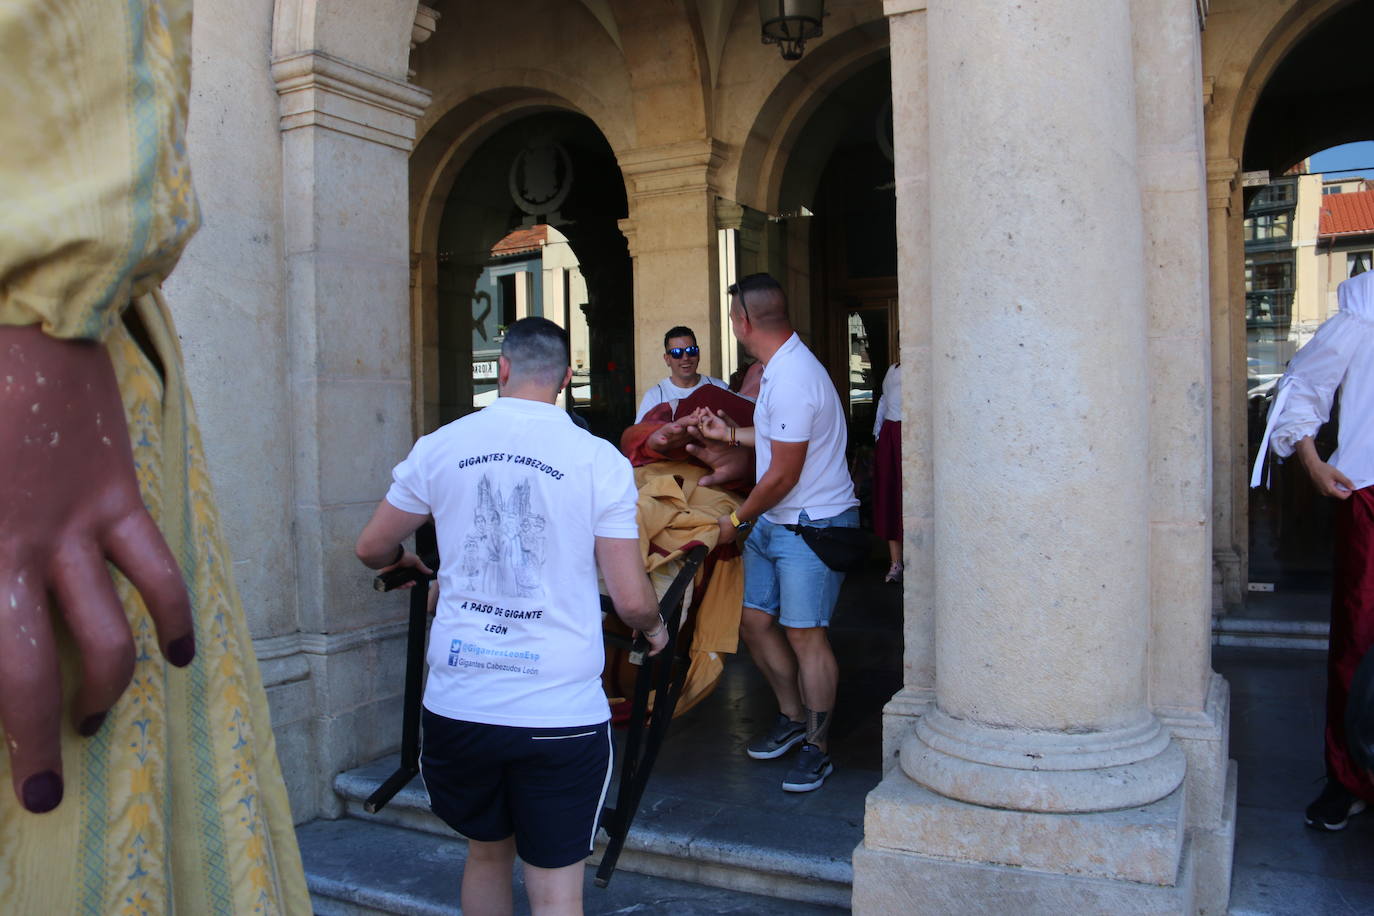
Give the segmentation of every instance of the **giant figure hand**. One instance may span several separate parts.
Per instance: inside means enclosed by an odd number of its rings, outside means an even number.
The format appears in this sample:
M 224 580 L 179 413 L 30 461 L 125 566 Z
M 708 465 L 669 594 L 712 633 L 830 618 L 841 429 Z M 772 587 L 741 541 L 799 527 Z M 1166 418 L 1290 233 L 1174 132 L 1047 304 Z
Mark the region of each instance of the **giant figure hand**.
M 79 652 L 81 681 L 72 704 L 72 726 L 83 736 L 94 734 L 131 679 L 135 662 L 134 638 L 106 566 L 107 560 L 124 573 L 141 594 L 156 627 L 163 654 L 172 665 L 185 666 L 195 657 L 195 643 L 188 594 L 176 561 L 141 500 L 120 393 L 108 354 L 101 344 L 50 338 L 36 326 L 0 327 L 0 584 L 0 723 L 6 738 L 14 792 L 29 811 L 46 812 L 60 804 L 63 788 L 60 743 L 62 693 L 57 647 L 49 600 L 57 606 Z

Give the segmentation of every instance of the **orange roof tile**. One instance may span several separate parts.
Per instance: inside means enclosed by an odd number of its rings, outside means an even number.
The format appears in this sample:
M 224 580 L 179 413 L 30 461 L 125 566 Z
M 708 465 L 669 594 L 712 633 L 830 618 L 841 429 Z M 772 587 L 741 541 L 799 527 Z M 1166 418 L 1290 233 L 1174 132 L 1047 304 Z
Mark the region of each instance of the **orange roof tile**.
M 547 225 L 539 224 L 534 226 L 518 228 L 512 231 L 492 247 L 491 252 L 494 257 L 511 256 L 538 250 L 547 240 Z
M 1336 194 L 1327 194 L 1322 197 L 1319 230 L 1319 236 L 1333 236 L 1370 233 L 1374 231 L 1374 189 Z

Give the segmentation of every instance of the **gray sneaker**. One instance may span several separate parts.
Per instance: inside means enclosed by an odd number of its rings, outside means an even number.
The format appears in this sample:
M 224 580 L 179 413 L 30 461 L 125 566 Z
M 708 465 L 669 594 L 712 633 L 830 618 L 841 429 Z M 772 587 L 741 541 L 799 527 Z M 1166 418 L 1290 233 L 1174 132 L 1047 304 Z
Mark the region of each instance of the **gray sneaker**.
M 807 792 L 820 788 L 827 777 L 833 773 L 834 767 L 828 755 L 818 747 L 809 743 L 804 743 L 796 763 L 783 780 L 782 787 L 787 792 Z
M 773 727 L 769 733 L 757 739 L 747 747 L 747 754 L 754 759 L 774 759 L 786 753 L 805 737 L 805 723 L 789 720 L 785 715 L 779 714 Z

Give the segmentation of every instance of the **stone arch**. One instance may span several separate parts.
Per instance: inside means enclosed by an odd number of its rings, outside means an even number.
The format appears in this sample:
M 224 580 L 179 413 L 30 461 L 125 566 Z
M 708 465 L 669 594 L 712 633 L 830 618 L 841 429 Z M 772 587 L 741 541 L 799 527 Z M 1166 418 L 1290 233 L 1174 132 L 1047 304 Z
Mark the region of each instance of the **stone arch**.
M 608 104 L 581 85 L 554 72 L 521 70 L 518 74 L 495 71 L 481 74 L 481 82 L 442 90 L 432 103 L 411 158 L 410 181 L 412 255 L 431 250 L 441 212 L 458 171 L 477 148 L 499 128 L 525 115 L 550 110 L 567 110 L 586 116 L 596 125 L 619 158 L 633 141 L 623 120 L 616 118 Z
M 1286 1 L 1272 4 L 1226 33 L 1227 55 L 1218 58 L 1210 70 L 1216 74 L 1207 115 L 1207 128 L 1209 159 L 1221 155 L 1241 161 L 1252 117 L 1261 94 L 1278 67 L 1303 39 L 1331 15 L 1362 0 L 1319 0 L 1315 2 Z M 1204 31 L 1204 48 L 1210 34 Z
M 445 212 L 465 168 L 497 135 L 527 119 L 549 113 L 568 113 L 586 118 L 618 161 L 616 146 L 599 122 L 567 97 L 529 85 L 516 87 L 502 86 L 464 96 L 461 89 L 448 94 L 462 99 L 438 115 L 420 140 L 412 156 L 410 177 L 412 284 L 412 316 L 415 338 L 418 425 L 421 430 L 433 429 L 441 419 L 439 327 L 441 301 L 439 252 L 445 224 Z M 506 215 L 490 208 L 474 207 L 463 235 L 473 243 L 468 247 L 489 247 L 510 229 Z M 624 240 L 613 226 L 601 226 L 593 238 L 588 238 L 589 227 L 578 226 L 566 231 L 573 245 L 624 247 Z M 623 195 L 625 178 L 617 174 L 615 189 Z M 534 83 L 528 71 L 521 71 L 527 83 Z
M 887 19 L 881 18 L 857 26 L 828 40 L 807 53 L 777 84 L 759 110 L 741 150 L 733 188 L 723 189 L 740 202 L 764 212 L 775 212 L 778 208 L 789 154 L 814 113 L 832 92 L 856 74 L 889 54 Z

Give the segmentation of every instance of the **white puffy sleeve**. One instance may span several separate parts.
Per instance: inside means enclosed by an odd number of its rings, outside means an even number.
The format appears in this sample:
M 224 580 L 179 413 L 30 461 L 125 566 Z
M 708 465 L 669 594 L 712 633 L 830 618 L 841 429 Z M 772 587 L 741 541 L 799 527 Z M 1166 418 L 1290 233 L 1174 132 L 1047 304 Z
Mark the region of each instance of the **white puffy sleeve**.
M 1281 459 L 1292 455 L 1299 441 L 1314 434 L 1328 419 L 1336 390 L 1343 381 L 1354 354 L 1374 329 L 1368 322 L 1343 310 L 1325 322 L 1307 344 L 1293 357 L 1278 384 L 1251 478 L 1251 487 L 1260 486 L 1266 454 L 1271 449 Z
M 1272 430 L 1271 443 L 1274 453 L 1280 457 L 1289 457 L 1301 439 L 1313 435 L 1328 419 L 1335 392 L 1343 380 L 1354 353 L 1374 328 L 1349 313 L 1341 312 L 1324 323 L 1311 340 L 1293 358 L 1280 382 L 1269 424 Z

